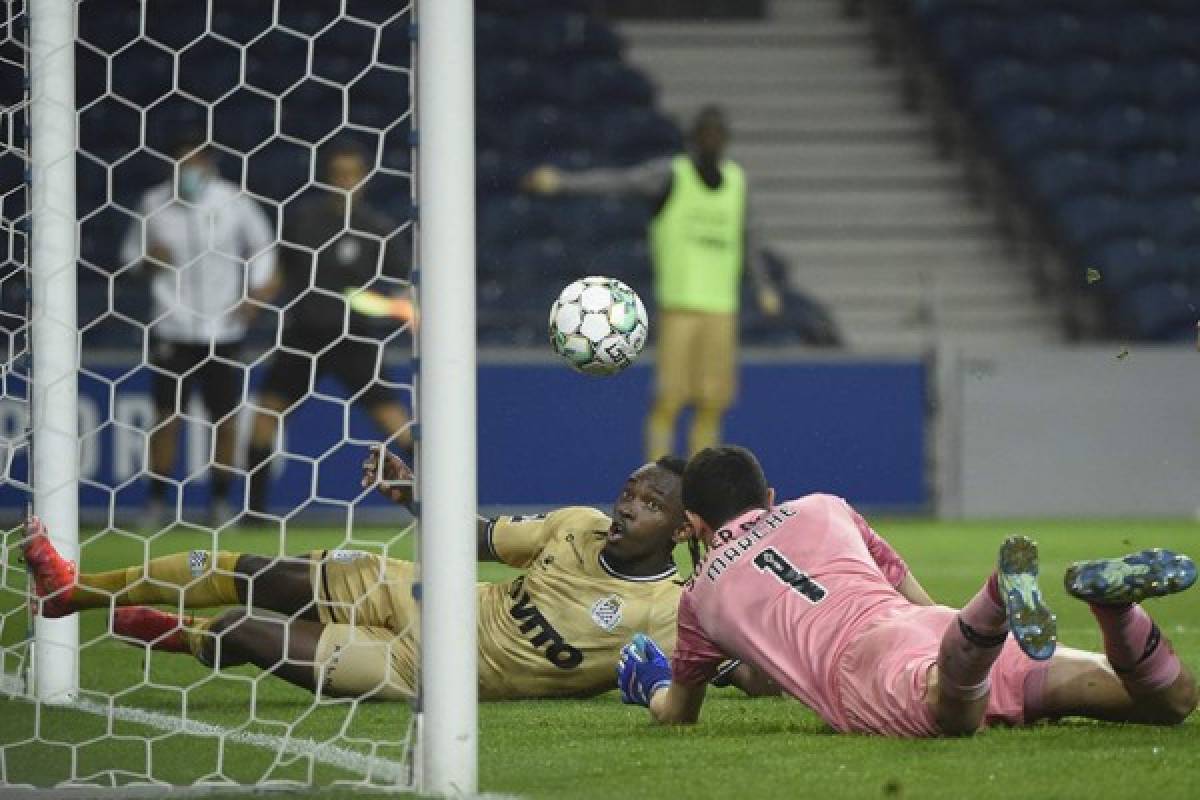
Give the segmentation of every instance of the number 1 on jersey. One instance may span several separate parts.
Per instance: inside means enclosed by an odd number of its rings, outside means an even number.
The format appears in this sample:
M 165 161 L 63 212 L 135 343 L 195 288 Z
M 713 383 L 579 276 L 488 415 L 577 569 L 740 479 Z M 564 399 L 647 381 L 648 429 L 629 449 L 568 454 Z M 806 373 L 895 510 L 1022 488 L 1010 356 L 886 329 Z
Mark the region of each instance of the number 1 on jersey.
M 827 593 L 826 589 L 803 572 L 797 569 L 785 558 L 772 547 L 767 547 L 754 558 L 753 563 L 760 571 L 772 573 L 776 578 L 815 604 L 824 599 Z

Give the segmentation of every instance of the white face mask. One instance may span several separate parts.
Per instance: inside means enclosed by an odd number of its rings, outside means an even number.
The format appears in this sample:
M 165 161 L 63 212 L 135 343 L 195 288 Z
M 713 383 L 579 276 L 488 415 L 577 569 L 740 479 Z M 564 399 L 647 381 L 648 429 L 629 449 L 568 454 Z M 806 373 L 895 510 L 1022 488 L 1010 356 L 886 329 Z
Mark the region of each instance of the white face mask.
M 179 194 L 181 199 L 187 202 L 197 202 L 202 195 L 204 190 L 208 183 L 209 179 L 207 170 L 194 166 L 185 166 L 180 169 L 179 176 Z

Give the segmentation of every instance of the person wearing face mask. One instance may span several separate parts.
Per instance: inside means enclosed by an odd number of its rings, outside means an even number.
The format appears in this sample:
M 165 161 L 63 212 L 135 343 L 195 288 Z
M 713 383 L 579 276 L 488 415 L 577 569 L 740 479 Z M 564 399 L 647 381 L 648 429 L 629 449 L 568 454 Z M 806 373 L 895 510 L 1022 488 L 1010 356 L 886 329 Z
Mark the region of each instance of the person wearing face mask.
M 646 457 L 652 460 L 671 451 L 678 416 L 684 407 L 693 407 L 694 414 L 688 438 L 689 454 L 719 443 L 722 418 L 736 394 L 737 318 L 743 269 L 750 274 L 759 308 L 769 317 L 781 313 L 781 295 L 769 278 L 757 240 L 748 198 L 747 182 L 741 167 L 724 155 L 729 136 L 725 113 L 714 105 L 700 109 L 691 127 L 688 152 L 629 167 L 566 172 L 544 164 L 526 175 L 521 186 L 527 191 L 543 195 L 620 193 L 641 195 L 654 202 L 655 212 L 649 228 L 658 311 L 655 397 L 645 425 Z
M 185 414 L 192 394 L 198 392 L 214 430 L 209 523 L 221 525 L 230 519 L 229 499 L 236 448 L 236 413 L 241 402 L 245 368 L 237 353 L 258 306 L 273 295 L 277 287 L 273 229 L 262 209 L 250 196 L 218 175 L 214 156 L 202 131 L 186 131 L 177 138 L 170 151 L 176 163 L 173 180 L 149 189 L 140 200 L 139 211 L 124 240 L 121 256 L 125 264 L 140 263 L 150 280 L 152 315 L 146 331 L 156 421 L 149 440 L 148 526 L 156 529 L 179 521 L 178 512 L 166 513 L 177 453 L 180 415 Z
M 412 446 L 408 414 L 396 393 L 382 383 L 385 344 L 395 339 L 396 332 L 413 322 L 409 277 L 411 250 L 411 226 L 398 224 L 370 205 L 362 190 L 369 176 L 368 155 L 353 139 L 337 139 L 320 151 L 322 177 L 311 194 L 284 209 L 281 254 L 285 302 L 281 347 L 275 352 L 258 397 L 247 466 L 250 475 L 248 524 L 266 523 L 270 476 L 269 465 L 279 423 L 327 375 L 337 380 L 347 397 L 362 404 L 389 441 L 407 452 Z

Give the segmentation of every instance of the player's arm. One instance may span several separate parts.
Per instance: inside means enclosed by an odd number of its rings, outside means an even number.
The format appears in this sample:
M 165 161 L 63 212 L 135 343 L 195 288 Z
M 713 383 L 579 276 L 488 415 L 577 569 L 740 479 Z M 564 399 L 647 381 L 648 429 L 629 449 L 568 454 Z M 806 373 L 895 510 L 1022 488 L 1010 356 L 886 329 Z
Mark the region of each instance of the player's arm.
M 414 474 L 407 464 L 398 456 L 388 451 L 381 445 L 372 445 L 362 465 L 362 476 L 360 484 L 364 489 L 375 485 L 381 494 L 393 502 L 405 507 L 410 513 L 416 514 L 413 490 Z M 477 558 L 482 561 L 499 561 L 491 546 L 491 534 L 494 521 L 477 515 L 476 531 L 477 535 Z
M 652 719 L 659 724 L 672 725 L 689 725 L 698 722 L 706 691 L 706 684 L 702 683 L 694 686 L 673 682 L 665 688 L 657 692 L 650 698 L 649 709 Z
M 685 684 L 672 679 L 671 667 L 665 655 L 653 640 L 643 634 L 636 634 L 631 642 L 622 649 L 617 668 L 617 676 L 622 702 L 641 705 L 648 708 L 652 719 L 661 724 L 693 724 L 698 721 L 706 690 L 706 682 L 700 681 L 698 685 Z
M 672 178 L 671 158 L 662 158 L 627 167 L 606 167 L 574 171 L 565 171 L 549 165 L 539 166 L 526 175 L 521 182 L 522 190 L 536 194 L 553 195 L 561 193 L 576 194 L 633 194 L 652 199 L 663 195 Z
M 719 668 L 716 675 L 710 682 L 712 686 L 720 688 L 733 686 L 743 691 L 747 696 L 756 697 L 778 696 L 783 693 L 781 687 L 763 672 L 750 664 L 735 659 L 726 662 Z
M 935 602 L 909 570 L 905 575 L 897 589 L 900 593 L 913 604 L 927 606 L 935 605 Z

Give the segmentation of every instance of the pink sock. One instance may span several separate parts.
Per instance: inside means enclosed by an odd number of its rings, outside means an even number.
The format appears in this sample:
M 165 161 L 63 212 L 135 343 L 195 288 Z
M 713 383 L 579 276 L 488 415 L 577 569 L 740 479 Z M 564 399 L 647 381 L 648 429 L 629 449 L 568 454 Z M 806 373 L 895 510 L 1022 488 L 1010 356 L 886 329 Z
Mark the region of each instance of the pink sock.
M 1162 635 L 1148 614 L 1139 605 L 1113 606 L 1089 605 L 1103 635 L 1105 653 L 1110 664 L 1124 683 L 1137 690 L 1150 691 L 1165 688 L 1173 683 L 1181 672 L 1181 665 L 1168 639 Z
M 994 574 L 985 586 L 967 604 L 947 628 L 941 641 L 938 659 L 939 689 L 964 699 L 974 699 L 985 695 L 989 686 L 988 675 L 993 664 L 1000 654 L 1007 634 L 1006 614 L 1003 606 L 998 604 Z
M 1006 612 L 1000 596 L 996 574 L 992 573 L 984 587 L 960 610 L 959 617 L 974 632 L 986 637 L 993 637 L 1004 633 L 1008 630 Z

